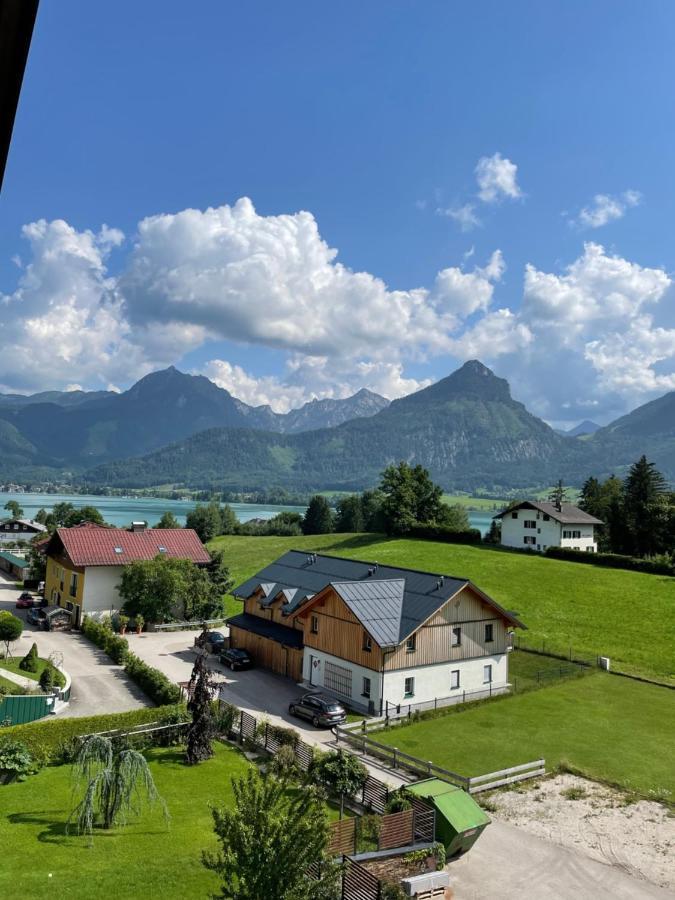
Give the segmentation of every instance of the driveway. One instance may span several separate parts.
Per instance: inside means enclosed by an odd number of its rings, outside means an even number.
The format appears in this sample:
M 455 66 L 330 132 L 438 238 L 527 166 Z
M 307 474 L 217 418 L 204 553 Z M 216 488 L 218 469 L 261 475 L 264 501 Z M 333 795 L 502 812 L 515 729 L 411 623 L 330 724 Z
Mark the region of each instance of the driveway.
M 125 674 L 122 667 L 113 664 L 106 654 L 78 633 L 44 632 L 26 623 L 26 610 L 14 608 L 19 592 L 12 581 L 3 576 L 0 580 L 0 610 L 8 610 L 24 620 L 24 631 L 20 639 L 11 645 L 13 656 L 24 656 L 33 642 L 37 643 L 39 655 L 46 658 L 53 653 L 61 654 L 64 668 L 72 678 L 71 701 L 67 708 L 59 713 L 59 717 L 89 716 L 130 710 L 153 705 L 144 694 Z
M 222 699 L 258 717 L 265 716 L 271 723 L 294 728 L 300 732 L 307 743 L 322 744 L 333 739 L 332 733 L 326 729 L 316 729 L 305 720 L 292 717 L 288 714 L 288 704 L 305 691 L 291 680 L 261 669 L 253 669 L 233 672 L 219 663 L 216 655 L 210 655 L 209 664 L 214 673 L 215 680 L 222 684 Z M 193 647 L 194 638 L 200 634 L 200 630 L 191 631 L 161 632 L 127 636 L 131 650 L 143 660 L 164 672 L 173 682 L 188 682 L 196 657 Z

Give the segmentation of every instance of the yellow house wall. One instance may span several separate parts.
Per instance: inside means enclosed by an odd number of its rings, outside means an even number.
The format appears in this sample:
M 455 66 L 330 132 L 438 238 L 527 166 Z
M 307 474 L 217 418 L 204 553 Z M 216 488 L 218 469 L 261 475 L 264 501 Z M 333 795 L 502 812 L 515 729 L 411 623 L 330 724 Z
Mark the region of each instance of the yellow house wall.
M 67 558 L 47 556 L 45 584 L 45 596 L 49 604 L 56 603 L 66 609 L 69 602 L 82 608 L 83 604 L 85 576 L 85 570 L 72 564 Z M 72 574 L 77 574 L 77 582 L 75 596 L 71 596 L 70 589 Z M 55 599 L 58 594 L 60 599 Z

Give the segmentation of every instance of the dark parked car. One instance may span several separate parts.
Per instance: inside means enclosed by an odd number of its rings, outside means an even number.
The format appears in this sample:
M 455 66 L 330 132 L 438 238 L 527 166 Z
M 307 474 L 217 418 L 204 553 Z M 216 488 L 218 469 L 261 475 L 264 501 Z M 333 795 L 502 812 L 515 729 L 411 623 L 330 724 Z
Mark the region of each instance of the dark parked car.
M 34 599 L 32 595 L 28 592 L 24 591 L 17 600 L 15 604 L 16 608 L 32 608 L 34 605 Z
M 195 638 L 194 645 L 195 649 L 204 649 L 209 653 L 217 653 L 224 649 L 225 641 L 225 637 L 222 633 L 215 631 L 203 632 Z
M 237 669 L 245 669 L 251 667 L 252 661 L 248 653 L 243 649 L 230 648 L 222 651 L 219 658 L 221 663 L 228 666 L 233 671 Z
M 31 608 L 27 615 L 27 622 L 40 628 L 46 628 L 46 618 L 42 610 L 38 608 Z
M 343 724 L 346 720 L 346 710 L 339 702 L 329 696 L 318 693 L 308 693 L 289 704 L 289 713 L 294 716 L 308 719 L 316 727 L 330 727 L 337 724 Z

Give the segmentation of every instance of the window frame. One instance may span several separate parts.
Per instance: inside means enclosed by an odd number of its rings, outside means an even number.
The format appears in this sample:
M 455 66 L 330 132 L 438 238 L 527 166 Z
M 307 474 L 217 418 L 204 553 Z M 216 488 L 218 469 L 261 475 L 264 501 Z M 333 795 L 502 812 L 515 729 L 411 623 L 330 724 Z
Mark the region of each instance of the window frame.
M 451 637 L 451 647 L 458 647 L 462 646 L 462 630 L 461 626 L 452 626 Z
M 362 689 L 361 696 L 368 699 L 371 699 L 371 693 L 372 687 L 371 678 L 363 675 L 362 680 Z
M 415 694 L 415 676 L 407 676 L 404 681 L 404 697 L 413 697 Z M 407 687 L 410 682 L 410 689 Z
M 362 652 L 372 652 L 372 638 L 364 628 L 362 635 Z
M 493 668 L 492 664 L 484 664 L 483 669 L 483 684 L 492 684 L 493 680 Z M 486 672 L 490 676 L 486 678 Z
M 494 643 L 494 622 L 489 622 L 485 624 L 484 629 L 484 643 Z
M 310 634 L 319 634 L 319 620 L 317 615 L 313 614 L 312 613 L 310 621 Z
M 461 670 L 456 669 L 450 672 L 451 677 L 451 681 L 450 690 L 456 690 L 460 689 L 461 685 Z
M 406 653 L 414 653 L 416 650 L 416 633 L 411 634 L 406 640 Z

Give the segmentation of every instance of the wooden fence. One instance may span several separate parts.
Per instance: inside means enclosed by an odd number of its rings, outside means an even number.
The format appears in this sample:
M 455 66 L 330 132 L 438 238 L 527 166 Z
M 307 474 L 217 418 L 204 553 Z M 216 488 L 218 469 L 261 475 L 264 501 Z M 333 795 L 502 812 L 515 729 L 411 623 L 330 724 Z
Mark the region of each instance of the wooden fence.
M 364 867 L 349 857 L 345 857 L 343 867 L 341 900 L 381 900 L 381 885 L 378 879 Z
M 330 824 L 329 850 L 334 854 L 348 854 L 366 851 L 384 851 L 399 848 L 408 848 L 421 844 L 432 844 L 435 840 L 435 810 L 417 798 L 411 809 L 383 815 L 378 818 L 377 838 L 371 833 L 367 836 L 362 831 L 362 819 L 358 817 L 349 817 Z
M 546 774 L 545 759 L 539 759 L 523 764 L 473 777 L 462 776 L 435 764 L 431 761 L 426 761 L 406 753 L 394 747 L 380 743 L 367 736 L 363 731 L 353 730 L 355 726 L 335 726 L 336 744 L 342 740 L 353 750 L 382 760 L 392 769 L 403 769 L 422 777 L 434 776 L 457 786 L 470 793 L 477 793 L 515 782 Z

